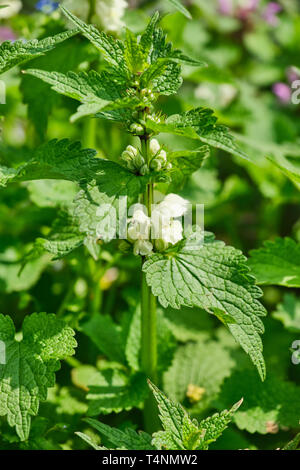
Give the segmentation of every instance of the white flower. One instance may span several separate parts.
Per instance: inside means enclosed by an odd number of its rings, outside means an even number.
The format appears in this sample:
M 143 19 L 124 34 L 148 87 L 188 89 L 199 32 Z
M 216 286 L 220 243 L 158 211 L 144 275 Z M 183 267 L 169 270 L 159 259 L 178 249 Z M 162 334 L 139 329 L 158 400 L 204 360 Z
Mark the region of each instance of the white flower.
M 183 236 L 183 228 L 181 222 L 177 220 L 174 220 L 169 223 L 171 224 L 162 227 L 162 238 L 163 242 L 172 244 L 173 245 L 182 240 Z
M 96 0 L 96 12 L 99 18 L 104 29 L 108 31 L 118 31 L 124 26 L 124 22 L 121 20 L 128 5 L 126 0 Z
M 151 139 L 149 147 L 150 149 L 150 153 L 153 157 L 154 156 L 160 151 L 160 145 L 157 139 Z
M 145 256 L 149 255 L 152 253 L 153 247 L 152 243 L 146 240 L 138 240 L 134 243 L 134 247 L 133 249 L 134 255 L 138 255 Z
M 188 201 L 175 194 L 171 193 L 163 199 L 163 201 L 155 207 L 152 213 L 151 219 L 153 238 L 162 240 L 166 244 L 175 244 L 183 238 L 183 228 L 181 222 L 177 220 L 174 220 L 174 218 L 183 216 L 187 210 Z
M 167 162 L 167 155 L 165 150 L 161 149 L 157 155 L 157 157 L 155 157 L 159 160 L 162 160 L 164 164 L 165 163 Z
M 144 213 L 142 209 L 138 208 L 134 210 L 133 217 L 129 220 L 128 235 L 129 239 L 134 240 L 148 240 L 150 233 L 151 221 L 149 217 Z
M 186 212 L 188 208 L 189 201 L 184 199 L 176 194 L 170 193 L 172 194 L 167 195 L 161 203 L 156 206 L 155 211 L 158 211 L 162 215 L 170 218 L 183 216 Z
M 0 8 L 0 18 L 4 18 L 3 19 L 11 17 L 15 15 L 20 11 L 22 7 L 22 3 L 21 0 L 0 0 L 0 6 L 8 5 L 4 8 Z

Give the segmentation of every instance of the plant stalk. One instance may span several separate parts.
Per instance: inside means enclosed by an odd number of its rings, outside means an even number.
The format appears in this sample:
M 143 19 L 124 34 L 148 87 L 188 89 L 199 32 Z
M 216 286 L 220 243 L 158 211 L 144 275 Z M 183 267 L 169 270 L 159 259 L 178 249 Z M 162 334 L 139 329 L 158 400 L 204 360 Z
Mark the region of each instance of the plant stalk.
M 149 287 L 146 281 L 146 275 L 142 270 L 141 279 L 141 361 L 142 369 L 146 375 L 153 383 L 157 384 L 158 379 L 157 366 L 157 327 L 156 304 L 156 300 Z M 145 401 L 144 408 L 144 422 L 146 431 L 151 433 L 158 429 L 158 416 L 156 403 L 152 395 Z M 149 182 L 144 195 L 144 203 L 147 208 L 149 218 L 151 215 L 151 207 L 153 203 L 153 183 Z M 149 143 L 148 139 L 141 139 L 142 151 L 144 157 L 148 164 Z M 142 257 L 142 265 L 146 261 Z

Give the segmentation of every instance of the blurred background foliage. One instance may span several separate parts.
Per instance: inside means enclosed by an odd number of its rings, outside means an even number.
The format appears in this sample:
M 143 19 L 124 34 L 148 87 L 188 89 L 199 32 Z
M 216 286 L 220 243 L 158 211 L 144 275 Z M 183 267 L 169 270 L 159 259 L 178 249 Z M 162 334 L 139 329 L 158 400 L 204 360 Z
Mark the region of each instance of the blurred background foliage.
M 166 115 L 188 110 L 193 106 L 213 107 L 221 123 L 230 127 L 249 156 L 249 162 L 217 150 L 180 190 L 180 194 L 194 203 L 205 203 L 205 229 L 215 233 L 217 238 L 240 249 L 247 255 L 251 249 L 260 247 L 263 241 L 288 236 L 300 243 L 300 207 L 299 202 L 300 168 L 300 105 L 291 103 L 292 83 L 300 78 L 300 6 L 298 0 L 283 0 L 276 2 L 248 0 L 189 0 L 183 3 L 188 10 L 178 11 L 178 2 L 131 0 L 125 8 L 122 2 L 111 2 L 125 10 L 116 28 L 109 25 L 101 15 L 89 19 L 114 34 L 123 36 L 122 21 L 137 34 L 143 30 L 151 13 L 157 9 L 163 14 L 162 25 L 174 45 L 192 56 L 208 63 L 208 68 L 183 67 L 184 82 L 177 96 L 162 97 L 158 104 Z M 112 359 L 103 346 L 90 341 L 90 329 L 83 326 L 100 313 L 111 319 L 101 325 L 108 328 L 111 320 L 126 330 L 136 317 L 136 301 L 139 297 L 139 260 L 130 254 L 122 255 L 116 243 L 103 247 L 99 259 L 94 261 L 83 247 L 62 260 L 52 262 L 47 254 L 28 264 L 19 276 L 24 256 L 30 249 L 35 238 L 48 234 L 60 207 L 72 200 L 76 191 L 76 184 L 59 181 L 33 181 L 0 189 L 0 304 L 2 314 L 11 315 L 18 328 L 24 316 L 35 311 L 55 312 L 77 330 L 78 349 L 75 358 L 65 363 L 58 375 L 58 385 L 51 391 L 48 401 L 41 405 L 40 416 L 34 419 L 30 440 L 21 448 L 84 448 L 85 444 L 74 435 L 74 431 L 94 432 L 80 420 L 87 411 L 87 375 L 108 366 Z M 163 312 L 162 317 L 160 356 L 163 370 L 162 383 L 170 397 L 182 401 L 197 417 L 229 405 L 246 394 L 246 408 L 241 408 L 235 425 L 215 444 L 215 448 L 277 448 L 293 436 L 300 420 L 300 366 L 292 365 L 290 348 L 293 341 L 300 338 L 299 308 L 300 303 L 298 290 L 279 287 L 265 287 L 263 301 L 268 311 L 264 341 L 269 378 L 263 386 L 253 370 L 243 379 L 244 371 L 252 368 L 246 356 L 235 344 L 224 328 L 199 309 Z M 0 164 L 13 166 L 29 160 L 32 148 L 52 138 L 78 140 L 85 146 L 97 149 L 99 155 L 117 161 L 129 138 L 117 124 L 94 119 L 69 120 L 76 111 L 77 103 L 52 91 L 49 86 L 33 77 L 24 75 L 16 68 L 2 76 L 6 86 L 6 104 L 0 104 L 2 135 L 0 146 Z M 69 26 L 58 10 L 56 2 L 28 0 L 0 2 L 15 5 L 15 9 L 9 17 L 0 10 L 0 40 L 42 38 L 64 30 Z M 24 67 L 59 71 L 101 69 L 102 63 L 97 51 L 82 37 L 78 36 L 62 44 L 45 56 L 39 57 Z M 140 411 L 125 412 L 100 418 L 113 426 L 140 426 Z M 0 448 L 20 448 L 14 432 L 0 419 Z M 88 21 L 88 1 L 67 0 L 60 2 Z M 166 135 L 159 140 L 172 150 L 193 145 L 179 137 Z M 194 401 L 190 383 L 205 389 L 204 397 Z M 247 399 L 254 381 L 258 396 Z M 282 402 L 284 393 L 290 398 L 290 408 Z M 294 326 L 288 320 L 292 314 L 296 318 Z

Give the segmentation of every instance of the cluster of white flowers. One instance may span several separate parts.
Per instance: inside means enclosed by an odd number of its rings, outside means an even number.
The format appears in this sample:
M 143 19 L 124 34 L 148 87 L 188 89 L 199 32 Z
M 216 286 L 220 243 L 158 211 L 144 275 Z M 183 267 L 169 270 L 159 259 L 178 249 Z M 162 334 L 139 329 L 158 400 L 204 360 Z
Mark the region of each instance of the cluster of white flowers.
M 164 170 L 169 170 L 172 168 L 172 164 L 168 162 L 167 158 L 167 154 L 165 150 L 161 148 L 160 143 L 155 139 L 151 139 L 149 147 L 149 160 L 148 165 L 146 162 L 144 157 L 143 157 L 138 149 L 131 145 L 128 145 L 121 155 L 121 159 L 126 163 L 128 169 L 132 171 L 138 171 L 142 175 L 149 173 L 149 169 L 156 171 Z
M 96 0 L 95 7 L 95 16 L 96 17 L 92 18 L 93 22 L 98 21 L 102 28 L 107 31 L 120 31 L 124 25 L 122 18 L 128 5 L 127 1 L 123 0 Z M 89 0 L 63 0 L 62 4 L 74 14 L 80 18 L 86 21 L 88 16 L 89 10 Z
M 144 211 L 142 206 L 138 204 L 134 206 L 134 212 L 132 217 L 129 221 L 128 232 L 128 238 L 134 245 L 134 254 L 145 256 L 151 254 L 154 248 L 153 243 L 155 243 L 155 247 L 160 251 L 167 249 L 170 245 L 174 245 L 183 239 L 183 227 L 181 221 L 174 219 L 183 216 L 187 212 L 188 201 L 175 194 L 169 194 L 164 198 L 162 202 L 154 206 L 151 217 L 147 216 Z M 150 234 L 152 240 L 150 242 Z
M 15 15 L 21 10 L 22 6 L 22 2 L 19 0 L 0 0 L 0 6 L 5 8 L 0 8 L 0 18 L 3 19 L 9 18 Z

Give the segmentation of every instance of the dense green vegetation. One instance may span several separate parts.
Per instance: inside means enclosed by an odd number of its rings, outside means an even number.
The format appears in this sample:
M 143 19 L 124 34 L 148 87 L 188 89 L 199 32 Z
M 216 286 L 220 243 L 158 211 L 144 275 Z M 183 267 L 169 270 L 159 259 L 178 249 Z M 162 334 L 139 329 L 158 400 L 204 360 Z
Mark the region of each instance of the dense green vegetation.
M 156 449 L 160 450 L 253 449 L 298 449 L 300 439 L 300 159 L 299 134 L 300 72 L 300 14 L 298 1 L 231 0 L 151 1 L 98 0 L 29 1 L 0 1 L 0 96 L 2 137 L 0 148 L 0 449 Z

